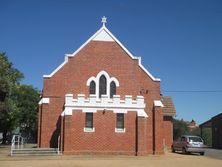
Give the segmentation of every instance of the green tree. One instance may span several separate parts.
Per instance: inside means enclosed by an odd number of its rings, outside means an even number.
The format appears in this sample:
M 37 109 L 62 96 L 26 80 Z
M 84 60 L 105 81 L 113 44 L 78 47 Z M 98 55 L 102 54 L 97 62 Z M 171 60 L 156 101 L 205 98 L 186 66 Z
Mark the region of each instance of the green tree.
M 4 102 L 0 102 L 0 132 L 4 133 L 3 134 L 3 138 L 2 143 L 5 144 L 7 139 L 7 133 L 12 131 L 15 127 L 17 122 L 16 117 L 18 111 L 16 106 L 14 102 L 14 101 L 9 98 L 5 98 L 5 100 Z
M 14 86 L 16 86 L 23 77 L 23 75 L 20 71 L 13 67 L 13 64 L 10 62 L 9 61 L 5 53 L 0 53 L 0 101 L 4 101 L 6 99 L 4 98 L 10 97 L 10 94 Z
M 187 127 L 187 123 L 185 121 L 181 120 L 173 119 L 173 139 L 176 140 L 182 135 L 187 134 L 189 132 L 189 128 Z
M 191 130 L 190 131 L 188 134 L 190 135 L 201 136 L 201 132 L 199 127 L 197 127 Z
M 33 86 L 29 85 L 18 85 L 14 91 L 13 94 L 13 98 L 16 103 L 16 104 L 18 110 L 18 112 L 16 112 L 16 117 L 19 129 L 20 129 L 20 131 L 23 135 L 23 137 L 26 137 L 28 141 L 33 140 L 31 141 L 35 141 L 37 137 L 37 113 L 38 103 L 40 99 L 40 97 L 37 89 L 34 89 Z
M 203 128 L 202 133 L 202 137 L 204 141 L 205 144 L 210 147 L 212 146 L 212 128 Z
M 6 137 L 7 133 L 11 131 L 16 125 L 16 112 L 18 111 L 15 103 L 12 99 L 11 97 L 13 89 L 18 85 L 20 80 L 23 78 L 23 74 L 20 71 L 13 67 L 13 65 L 8 59 L 5 53 L 0 53 L 0 130 L 3 134 L 3 139 L 2 143 L 6 143 Z

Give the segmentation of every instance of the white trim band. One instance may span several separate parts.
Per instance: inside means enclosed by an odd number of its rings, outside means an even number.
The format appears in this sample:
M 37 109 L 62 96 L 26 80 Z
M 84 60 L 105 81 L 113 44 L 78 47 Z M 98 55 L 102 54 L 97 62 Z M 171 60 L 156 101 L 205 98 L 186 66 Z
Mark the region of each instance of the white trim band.
M 163 102 L 162 104 L 161 100 L 154 100 L 154 106 L 157 107 L 164 107 Z
M 72 115 L 73 110 L 82 110 L 82 112 L 97 112 L 97 110 L 110 110 L 114 112 L 115 113 L 122 113 L 133 112 L 131 111 L 137 112 L 137 116 L 144 117 L 148 117 L 148 116 L 144 109 L 145 109 L 144 97 L 142 96 L 137 96 L 136 100 L 132 100 L 132 96 L 125 96 L 125 100 L 121 100 L 119 95 L 114 95 L 112 99 L 110 97 L 109 99 L 107 95 L 102 95 L 102 98 L 100 99 L 96 97 L 94 96 L 96 95 L 90 95 L 90 97 L 86 99 L 84 94 L 78 94 L 77 99 L 73 99 L 73 95 L 71 94 L 66 94 L 65 101 L 65 108 L 61 115 L 61 116 L 68 115 Z

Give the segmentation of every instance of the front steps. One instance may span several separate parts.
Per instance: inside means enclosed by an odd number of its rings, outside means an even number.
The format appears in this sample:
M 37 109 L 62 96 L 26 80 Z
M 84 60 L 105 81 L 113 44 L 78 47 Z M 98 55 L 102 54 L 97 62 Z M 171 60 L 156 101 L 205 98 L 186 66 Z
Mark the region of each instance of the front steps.
M 12 149 L 11 152 L 11 156 L 22 156 L 37 155 L 45 155 L 49 156 L 54 155 L 59 155 L 58 148 L 21 148 L 19 149 Z

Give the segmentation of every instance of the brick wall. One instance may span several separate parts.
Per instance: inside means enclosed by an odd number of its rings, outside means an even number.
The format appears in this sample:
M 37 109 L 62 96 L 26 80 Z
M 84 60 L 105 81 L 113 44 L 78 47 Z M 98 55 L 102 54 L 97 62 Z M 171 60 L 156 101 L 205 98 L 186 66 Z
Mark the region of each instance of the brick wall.
M 154 111 L 153 118 L 154 121 L 153 126 L 153 135 L 154 139 L 153 143 L 154 147 L 153 152 L 154 150 L 154 154 L 161 154 L 163 153 L 163 149 L 164 143 L 163 144 L 164 140 L 163 142 L 164 133 L 163 116 L 162 108 L 158 106 L 159 107 L 154 107 Z
M 37 126 L 39 126 L 38 132 L 39 130 L 39 140 L 38 142 L 40 147 L 56 147 L 57 145 L 57 141 L 60 131 L 61 127 L 61 123 L 59 110 L 62 110 L 62 106 L 64 105 L 63 99 L 62 98 L 54 97 L 50 97 L 50 103 L 48 104 L 44 104 L 41 106 L 39 114 L 41 113 L 41 124 Z M 41 130 L 41 134 L 40 136 L 40 132 Z
M 123 97 L 126 95 L 132 95 L 134 98 L 142 92 L 145 99 L 146 106 L 145 110 L 149 117 L 140 124 L 141 128 L 140 130 L 144 132 L 142 139 L 144 143 L 144 151 L 147 153 L 152 153 L 153 147 L 153 100 L 160 100 L 160 83 L 152 80 L 138 65 L 138 60 L 132 60 L 122 48 L 115 42 L 107 42 L 91 41 L 76 55 L 74 57 L 70 57 L 68 63 L 50 78 L 44 78 L 43 97 L 50 97 L 50 104 L 42 104 L 42 114 L 41 135 L 39 138 L 40 147 L 46 147 L 53 146 L 60 131 L 59 126 L 61 126 L 61 120 L 58 118 L 63 110 L 65 94 L 72 93 L 75 97 L 78 93 L 89 95 L 89 89 L 86 85 L 86 81 L 92 76 L 96 76 L 102 70 L 106 71 L 110 76 L 118 79 L 120 85 L 117 89 L 117 94 Z M 134 128 L 123 136 L 131 135 L 127 138 L 130 140 L 126 146 L 123 143 L 124 137 L 119 134 L 114 134 L 115 137 L 112 136 L 112 147 L 106 144 L 105 140 L 107 136 L 103 138 L 101 127 L 95 127 L 97 131 L 93 134 L 86 134 L 82 132 L 76 131 L 72 127 L 81 126 L 75 124 L 75 119 L 82 120 L 84 115 L 79 111 L 75 111 L 72 117 L 65 119 L 65 126 L 69 126 L 68 122 L 70 121 L 71 127 L 70 131 L 73 136 L 69 136 L 71 139 L 65 138 L 64 145 L 64 149 L 68 151 L 69 147 L 73 148 L 69 151 L 73 153 L 75 149 L 79 150 L 80 149 L 84 151 L 92 147 L 91 151 L 104 150 L 108 152 L 114 152 L 118 150 L 119 143 L 121 143 L 122 151 L 126 151 L 130 154 L 134 152 L 135 154 L 135 128 Z M 115 126 L 115 115 L 111 112 L 105 112 L 106 116 L 111 118 L 110 119 Z M 105 121 L 106 117 L 97 111 L 95 119 L 101 119 L 101 121 Z M 94 143 L 97 140 L 89 141 L 86 139 L 91 135 L 93 139 L 95 139 L 100 137 L 103 142 Z M 81 144 L 81 148 L 78 148 L 76 143 L 72 143 L 74 139 L 73 138 L 81 135 L 81 141 L 77 138 L 74 142 L 82 142 Z M 128 113 L 126 118 L 135 122 L 135 115 L 129 116 L 133 113 Z M 113 145 L 114 139 L 119 139 L 118 143 L 114 144 Z M 163 133 L 163 128 L 158 130 L 158 133 Z M 148 90 L 145 94 L 142 90 Z M 86 140 L 91 144 L 86 144 Z M 159 118 L 158 121 L 163 122 Z M 134 122 L 131 126 L 135 126 Z M 160 142 L 159 139 L 156 143 Z
M 85 127 L 85 113 L 78 111 L 74 111 L 72 116 L 65 116 L 65 137 L 66 141 L 64 145 L 64 154 L 80 154 L 87 153 L 85 154 L 94 153 L 105 153 L 126 154 L 135 155 L 135 149 L 136 145 L 135 140 L 135 130 L 136 112 L 129 112 L 125 114 L 125 118 L 124 122 L 126 131 L 123 133 L 115 133 L 116 123 L 116 114 L 111 111 L 98 111 L 95 113 L 93 113 L 93 125 L 95 129 L 95 132 L 84 132 L 83 128 Z
M 172 116 L 164 116 L 164 121 L 163 123 L 164 129 L 163 133 L 164 131 L 164 144 L 167 148 L 171 148 L 171 147 L 173 140 L 173 127 L 172 118 L 173 120 Z

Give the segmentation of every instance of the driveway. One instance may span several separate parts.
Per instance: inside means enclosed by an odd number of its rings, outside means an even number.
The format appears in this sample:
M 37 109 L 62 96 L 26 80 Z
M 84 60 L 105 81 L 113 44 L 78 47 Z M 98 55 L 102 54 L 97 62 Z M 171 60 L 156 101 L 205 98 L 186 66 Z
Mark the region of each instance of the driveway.
M 222 150 L 212 149 L 207 149 L 205 155 L 205 156 L 213 158 L 222 160 Z

